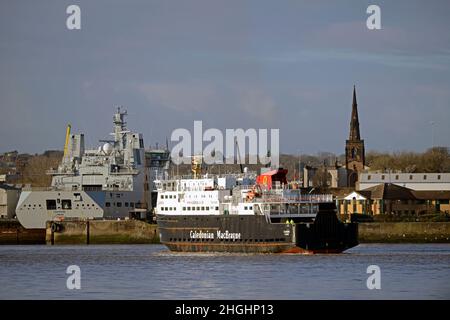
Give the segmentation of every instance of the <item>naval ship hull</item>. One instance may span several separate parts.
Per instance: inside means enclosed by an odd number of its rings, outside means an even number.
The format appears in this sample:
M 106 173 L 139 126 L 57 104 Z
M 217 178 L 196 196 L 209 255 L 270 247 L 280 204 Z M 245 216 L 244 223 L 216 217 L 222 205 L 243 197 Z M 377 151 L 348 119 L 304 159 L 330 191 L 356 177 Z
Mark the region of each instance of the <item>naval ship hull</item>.
M 88 219 L 114 219 L 128 217 L 133 208 L 124 205 L 139 202 L 142 194 L 130 191 L 72 191 L 52 190 L 40 191 L 34 190 L 32 191 L 22 191 L 17 205 L 16 212 L 17 217 L 22 226 L 27 229 L 45 229 L 47 221 L 59 221 L 71 219 L 79 220 Z M 120 207 L 114 206 L 118 201 L 122 202 Z
M 317 214 L 315 221 L 311 223 L 297 223 L 291 224 L 269 222 L 265 215 L 157 215 L 157 222 L 160 234 L 161 243 L 167 246 L 171 251 L 188 252 L 222 252 L 245 253 L 340 253 L 358 244 L 358 229 L 356 223 L 344 223 L 339 221 L 334 211 L 326 208 Z

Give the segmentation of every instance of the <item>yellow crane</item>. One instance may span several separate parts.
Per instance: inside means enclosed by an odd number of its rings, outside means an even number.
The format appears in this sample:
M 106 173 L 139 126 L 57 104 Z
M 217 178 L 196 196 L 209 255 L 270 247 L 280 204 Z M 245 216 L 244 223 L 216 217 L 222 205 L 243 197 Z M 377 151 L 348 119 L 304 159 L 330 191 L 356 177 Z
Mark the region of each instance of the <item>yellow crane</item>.
M 65 143 L 64 150 L 64 157 L 66 157 L 68 153 L 68 149 L 69 139 L 71 130 L 71 126 L 69 123 L 66 130 L 66 133 Z

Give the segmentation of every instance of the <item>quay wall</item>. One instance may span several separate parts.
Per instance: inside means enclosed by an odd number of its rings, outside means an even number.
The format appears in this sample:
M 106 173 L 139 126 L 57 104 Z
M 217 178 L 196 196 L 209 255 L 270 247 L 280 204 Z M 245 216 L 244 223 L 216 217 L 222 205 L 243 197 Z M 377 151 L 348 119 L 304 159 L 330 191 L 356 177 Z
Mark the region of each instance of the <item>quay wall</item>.
M 45 229 L 25 229 L 17 220 L 11 219 L 0 219 L 0 245 L 5 244 L 5 245 L 24 244 L 45 244 L 46 233 Z
M 156 224 L 151 224 L 137 220 L 89 220 L 85 221 L 73 221 L 59 222 L 60 229 L 56 231 L 52 231 L 52 222 L 47 222 L 46 239 L 47 244 L 135 244 L 150 244 L 159 243 L 159 233 Z
M 17 220 L 9 219 L 0 219 L 0 244 L 116 244 L 150 244 L 159 243 L 159 233 L 156 225 L 137 220 L 111 220 L 69 221 L 61 222 L 61 231 L 52 232 L 50 221 L 47 225 L 47 229 L 24 229 Z M 450 222 L 368 222 L 359 224 L 359 243 L 450 243 Z
M 367 222 L 367 223 L 358 223 L 359 233 L 359 242 L 362 243 L 450 243 L 450 222 Z

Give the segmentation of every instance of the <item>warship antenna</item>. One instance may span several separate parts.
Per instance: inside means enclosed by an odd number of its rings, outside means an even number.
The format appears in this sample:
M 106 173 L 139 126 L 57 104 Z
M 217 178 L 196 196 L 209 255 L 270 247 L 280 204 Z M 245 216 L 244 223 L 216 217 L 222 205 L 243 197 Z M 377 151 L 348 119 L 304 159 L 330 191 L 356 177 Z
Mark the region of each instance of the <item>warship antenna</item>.
M 244 173 L 242 162 L 240 154 L 239 144 L 238 143 L 236 137 L 235 138 L 235 142 L 237 149 L 239 160 L 240 170 L 241 174 Z

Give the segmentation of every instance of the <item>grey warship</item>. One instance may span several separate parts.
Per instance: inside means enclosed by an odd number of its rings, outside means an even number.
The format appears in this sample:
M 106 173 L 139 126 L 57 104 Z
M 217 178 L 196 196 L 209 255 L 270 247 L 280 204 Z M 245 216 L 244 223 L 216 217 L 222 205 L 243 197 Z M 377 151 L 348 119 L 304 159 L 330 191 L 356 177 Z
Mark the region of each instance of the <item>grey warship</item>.
M 151 168 L 146 166 L 146 156 L 142 134 L 129 131 L 124 120 L 127 112 L 121 111 L 119 107 L 113 117 L 113 140 L 100 140 L 101 146 L 92 150 L 85 149 L 84 134 L 71 134 L 70 124 L 67 128 L 63 159 L 57 169 L 48 171 L 52 178 L 51 187 L 44 189 L 24 188 L 20 196 L 16 209 L 16 214 L 19 221 L 25 228 L 37 229 L 46 227 L 47 221 L 58 221 L 70 219 L 93 219 L 98 218 L 113 219 L 129 217 L 131 215 L 144 215 L 151 211 L 151 203 L 150 180 Z

